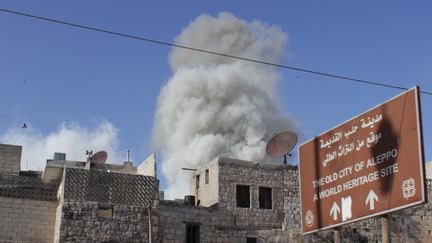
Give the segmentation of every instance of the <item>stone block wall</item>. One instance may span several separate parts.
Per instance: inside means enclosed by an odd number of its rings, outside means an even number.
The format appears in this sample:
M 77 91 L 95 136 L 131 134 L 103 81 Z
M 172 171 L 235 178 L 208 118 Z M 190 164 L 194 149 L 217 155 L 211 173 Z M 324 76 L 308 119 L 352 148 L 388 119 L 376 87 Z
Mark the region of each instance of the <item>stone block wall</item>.
M 55 181 L 48 183 L 43 183 L 40 177 L 32 175 L 30 176 L 23 176 L 25 175 L 18 176 L 12 175 L 0 174 L 0 197 L 7 197 L 16 198 L 37 200 L 48 201 L 57 201 L 57 192 L 59 183 Z
M 116 205 L 93 202 L 87 202 L 65 201 L 62 206 L 60 231 L 59 238 L 59 242 L 148 242 L 149 224 L 148 209 L 140 206 L 122 205 Z M 154 226 L 158 224 L 157 210 L 152 218 Z M 152 235 L 154 240 L 156 240 L 157 231 L 157 227 L 153 227 Z M 112 212 L 112 217 L 99 213 L 101 209 L 106 212 Z
M 218 169 L 217 159 L 196 170 L 193 177 L 191 177 L 190 186 L 190 192 L 195 192 L 191 194 L 196 196 L 196 201 L 200 200 L 200 205 L 204 207 L 209 207 L 219 202 L 218 194 L 219 195 L 218 191 L 219 167 Z M 197 181 L 196 179 L 198 175 L 200 179 L 199 184 L 198 190 L 196 186 Z M 206 171 L 208 171 L 208 183 L 206 183 Z
M 155 155 L 153 154 L 152 154 L 142 162 L 137 168 L 137 174 L 142 175 L 155 177 L 157 176 L 156 159 Z
M 298 178 L 299 174 L 298 167 L 295 166 L 285 165 L 284 168 L 283 182 L 284 186 L 283 193 L 284 211 L 285 215 L 284 222 L 285 235 L 293 239 L 298 239 L 301 235 L 301 204 L 300 197 L 299 182 Z
M 63 194 L 61 198 L 62 206 L 58 220 L 59 224 L 58 231 L 58 241 L 64 242 L 148 242 L 149 236 L 149 206 L 154 207 L 154 213 L 152 217 L 152 226 L 158 225 L 158 217 L 157 202 L 152 201 L 157 198 L 158 190 L 158 182 L 155 177 L 139 175 L 133 175 L 100 171 L 90 171 L 79 169 L 66 168 L 64 174 L 64 187 L 60 194 Z M 157 231 L 157 227 L 153 227 L 152 231 L 153 239 L 156 239 Z
M 259 243 L 264 243 L 271 242 L 271 234 L 265 234 L 261 232 L 257 232 L 256 229 L 242 227 L 231 225 L 221 225 L 219 222 L 220 212 L 217 206 L 206 208 L 182 204 L 175 201 L 160 201 L 159 213 L 160 219 L 158 227 L 158 242 L 165 243 L 181 243 L 185 242 L 186 236 L 186 224 L 194 224 L 199 226 L 200 238 L 200 243 L 246 243 L 247 236 L 257 238 Z
M 333 230 L 328 230 L 313 234 L 302 236 L 301 231 L 301 208 L 298 171 L 297 166 L 283 165 L 279 168 L 261 168 L 257 165 L 253 166 L 237 161 L 233 162 L 225 159 L 219 165 L 219 181 L 220 185 L 219 202 L 213 214 L 217 214 L 218 222 L 208 222 L 215 227 L 209 242 L 243 242 L 247 236 L 257 238 L 258 242 L 333 242 Z M 427 180 L 428 203 L 389 214 L 389 220 L 392 242 L 430 242 L 432 238 L 432 180 Z M 283 214 L 282 219 L 283 227 L 277 227 L 278 217 L 271 220 L 277 224 L 266 225 L 264 220 L 254 212 L 254 197 L 257 198 L 253 188 L 258 185 L 277 187 L 277 181 L 283 181 L 282 194 L 283 199 L 275 199 L 273 194 L 273 200 L 280 200 L 283 204 Z M 340 227 L 342 239 L 346 242 L 382 242 L 381 222 L 379 217 L 369 219 L 360 221 Z M 235 208 L 235 183 L 246 184 L 251 181 L 252 202 L 251 209 L 241 209 Z M 256 220 L 259 224 L 243 224 L 251 220 Z M 267 217 L 272 217 L 270 213 Z
M 200 242 L 204 243 L 209 242 L 213 237 L 212 232 L 214 228 L 213 224 L 217 221 L 217 214 L 212 214 L 208 208 L 197 207 L 183 204 L 173 201 L 161 201 L 159 207 L 159 213 L 160 219 L 158 227 L 158 239 L 163 243 L 183 243 L 186 238 L 186 223 L 195 223 L 200 225 Z
M 24 199 L 0 197 L 0 242 L 32 242 L 49 243 L 53 242 L 54 232 L 55 218 L 57 202 L 41 201 Z
M 9 145 L 5 144 L 0 144 L 0 174 L 19 175 L 20 169 L 21 154 L 22 150 L 22 146 Z
M 282 165 L 266 164 L 261 164 L 245 161 L 236 160 L 224 158 L 219 158 L 219 200 L 220 220 L 222 225 L 231 225 L 245 227 L 252 227 L 264 229 L 281 229 L 284 218 L 284 198 Z M 250 185 L 250 208 L 241 208 L 237 207 L 236 196 L 236 185 Z M 259 187 L 270 187 L 272 190 L 272 209 L 265 209 L 259 208 Z

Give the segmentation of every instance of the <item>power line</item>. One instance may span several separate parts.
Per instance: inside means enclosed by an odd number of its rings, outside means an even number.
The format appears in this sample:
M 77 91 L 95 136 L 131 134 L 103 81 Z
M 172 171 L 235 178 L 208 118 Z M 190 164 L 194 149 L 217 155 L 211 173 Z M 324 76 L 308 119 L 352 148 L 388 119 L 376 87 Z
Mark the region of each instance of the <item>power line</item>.
M 153 39 L 136 36 L 108 30 L 77 24 L 55 19 L 33 15 L 21 12 L 0 8 L 0 11 L 8 13 L 27 17 L 40 20 L 75 27 L 95 31 L 113 35 L 127 38 L 149 42 L 157 44 L 179 48 L 199 52 L 215 55 L 236 59 L 251 62 L 297 71 L 307 73 L 323 76 L 339 79 L 342 79 L 360 83 L 384 87 L 402 90 L 408 90 L 408 88 L 371 81 L 350 77 L 317 71 L 301 68 L 279 64 L 259 60 L 236 56 L 228 54 L 186 46 L 157 40 Z M 432 92 L 420 91 L 422 94 L 432 95 Z

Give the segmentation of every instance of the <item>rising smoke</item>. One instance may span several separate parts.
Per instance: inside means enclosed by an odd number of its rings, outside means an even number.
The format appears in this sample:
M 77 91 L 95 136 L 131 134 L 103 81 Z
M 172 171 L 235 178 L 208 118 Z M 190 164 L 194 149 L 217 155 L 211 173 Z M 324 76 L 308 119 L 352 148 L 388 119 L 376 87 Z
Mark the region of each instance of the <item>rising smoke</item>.
M 167 179 L 166 195 L 170 198 L 181 198 L 189 191 L 188 172 L 182 171 L 182 167 L 195 168 L 219 156 L 228 156 L 248 160 L 260 160 L 264 158 L 266 142 L 273 133 L 285 130 L 295 130 L 295 124 L 292 119 L 283 114 L 279 106 L 276 89 L 279 77 L 277 71 L 272 67 L 230 58 L 174 48 L 172 52 L 170 62 L 174 75 L 162 89 L 158 101 L 154 125 L 153 142 L 163 155 L 162 171 Z M 249 23 L 239 19 L 229 13 L 222 13 L 215 17 L 204 15 L 199 17 L 183 30 L 176 40 L 176 44 L 270 62 L 278 62 L 283 55 L 288 36 L 277 27 L 269 26 L 257 21 Z

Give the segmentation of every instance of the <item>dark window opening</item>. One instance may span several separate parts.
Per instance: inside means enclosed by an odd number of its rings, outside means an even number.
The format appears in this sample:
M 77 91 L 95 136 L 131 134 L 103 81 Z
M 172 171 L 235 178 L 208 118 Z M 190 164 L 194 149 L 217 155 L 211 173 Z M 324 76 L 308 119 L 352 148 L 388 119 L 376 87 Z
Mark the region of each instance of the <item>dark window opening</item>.
M 206 169 L 205 172 L 205 184 L 207 185 L 209 182 L 209 169 Z
M 257 243 L 257 238 L 251 237 L 247 237 L 246 239 L 246 243 Z
M 198 174 L 196 177 L 196 189 L 199 189 L 200 177 Z
M 197 224 L 186 224 L 186 243 L 199 243 L 200 241 L 199 225 Z
M 237 207 L 248 208 L 250 208 L 250 186 L 246 185 L 237 185 L 236 187 L 236 191 Z
M 272 188 L 264 187 L 259 187 L 259 208 L 264 209 L 272 209 Z
M 75 212 L 67 211 L 65 212 L 64 213 L 64 219 L 73 219 L 74 213 Z

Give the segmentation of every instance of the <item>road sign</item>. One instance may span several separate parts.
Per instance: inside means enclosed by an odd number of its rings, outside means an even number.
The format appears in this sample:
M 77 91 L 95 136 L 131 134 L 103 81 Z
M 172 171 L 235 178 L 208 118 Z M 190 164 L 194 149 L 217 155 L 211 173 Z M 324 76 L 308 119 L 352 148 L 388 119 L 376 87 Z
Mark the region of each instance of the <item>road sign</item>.
M 299 149 L 300 161 L 300 179 L 303 234 L 314 232 L 416 205 L 426 202 L 424 171 L 424 161 L 419 98 L 419 91 L 416 87 L 340 125 L 301 145 Z

